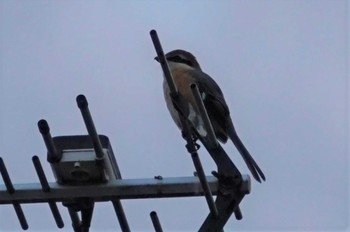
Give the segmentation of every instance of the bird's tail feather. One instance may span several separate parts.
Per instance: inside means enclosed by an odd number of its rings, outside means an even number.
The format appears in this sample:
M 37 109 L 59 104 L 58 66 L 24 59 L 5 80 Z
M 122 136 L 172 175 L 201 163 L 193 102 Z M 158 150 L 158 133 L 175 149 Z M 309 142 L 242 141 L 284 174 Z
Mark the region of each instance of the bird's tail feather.
M 261 183 L 261 179 L 265 181 L 265 176 L 264 174 L 258 165 L 248 151 L 238 136 L 233 126 L 233 125 L 229 128 L 231 128 L 228 132 L 228 134 L 230 138 L 236 147 L 239 152 L 242 156 L 246 164 L 251 172 L 253 176 L 257 181 Z

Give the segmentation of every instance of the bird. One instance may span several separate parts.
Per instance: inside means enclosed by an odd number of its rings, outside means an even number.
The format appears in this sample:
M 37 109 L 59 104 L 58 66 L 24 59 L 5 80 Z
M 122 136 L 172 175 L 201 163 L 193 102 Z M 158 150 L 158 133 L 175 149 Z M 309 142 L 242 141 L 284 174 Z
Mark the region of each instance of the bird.
M 247 149 L 239 137 L 236 131 L 231 118 L 229 108 L 226 102 L 222 91 L 214 79 L 204 72 L 202 70 L 195 56 L 189 52 L 181 49 L 177 49 L 165 54 L 168 65 L 179 94 L 188 105 L 189 112 L 188 114 L 188 118 L 192 123 L 200 136 L 205 136 L 206 132 L 205 128 L 197 108 L 195 100 L 190 87 L 191 84 L 196 84 L 199 90 L 203 102 L 217 139 L 219 141 L 224 144 L 230 139 L 233 143 L 243 158 L 248 168 L 255 179 L 259 182 L 266 179 L 264 174 Z M 181 131 L 181 121 L 176 107 L 173 102 L 168 84 L 164 77 L 163 86 L 163 91 L 167 107 L 173 119 Z M 157 55 L 154 59 L 159 62 L 161 61 Z

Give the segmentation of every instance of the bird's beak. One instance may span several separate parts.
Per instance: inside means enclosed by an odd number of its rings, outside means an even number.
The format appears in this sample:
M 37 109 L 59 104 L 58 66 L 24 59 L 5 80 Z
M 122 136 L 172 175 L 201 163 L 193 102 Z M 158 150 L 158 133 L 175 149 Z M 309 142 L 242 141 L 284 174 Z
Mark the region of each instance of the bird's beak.
M 154 59 L 158 62 L 160 62 L 160 60 L 158 56 L 157 55 Z

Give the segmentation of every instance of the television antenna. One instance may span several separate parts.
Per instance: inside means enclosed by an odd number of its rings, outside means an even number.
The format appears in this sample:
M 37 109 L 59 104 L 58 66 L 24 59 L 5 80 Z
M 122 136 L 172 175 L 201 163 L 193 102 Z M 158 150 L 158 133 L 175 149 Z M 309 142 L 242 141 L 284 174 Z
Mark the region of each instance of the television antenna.
M 221 232 L 233 213 L 238 221 L 243 218 L 239 206 L 245 195 L 249 194 L 251 190 L 251 183 L 249 175 L 242 175 L 221 146 L 217 141 L 205 108 L 196 85 L 192 83 L 191 88 L 208 134 L 204 137 L 198 136 L 188 117 L 188 110 L 177 90 L 172 78 L 161 44 L 156 31 L 152 30 L 150 34 L 158 57 L 170 89 L 173 102 L 180 115 L 183 130 L 182 134 L 186 142 L 186 147 L 192 158 L 196 171 L 196 176 L 190 177 L 172 177 L 168 178 L 158 177 L 147 179 L 123 179 L 121 174 L 109 140 L 107 136 L 98 134 L 88 107 L 88 101 L 84 95 L 77 96 L 76 100 L 89 135 L 52 137 L 47 121 L 42 119 L 37 124 L 47 149 L 47 160 L 50 165 L 56 180 L 55 182 L 48 182 L 38 156 L 33 156 L 32 160 L 39 179 L 39 183 L 31 183 L 13 184 L 4 162 L 0 156 L 0 170 L 4 184 L 0 184 L 0 204 L 12 204 L 14 208 L 20 224 L 23 230 L 27 230 L 29 227 L 21 205 L 28 203 L 48 203 L 58 228 L 63 228 L 64 224 L 56 203 L 60 202 L 67 208 L 72 222 L 72 226 L 75 232 L 89 232 L 94 206 L 98 202 L 112 202 L 122 232 L 131 232 L 121 201 L 125 199 L 135 199 L 177 197 L 204 196 L 209 208 L 209 213 L 198 231 L 203 232 Z M 199 145 L 195 142 L 194 137 L 198 138 L 209 153 L 217 166 L 217 171 L 212 172 L 213 176 L 206 176 L 198 154 Z M 162 228 L 156 212 L 152 211 L 150 215 L 155 231 L 162 232 Z M 214 201 L 213 195 L 217 196 Z

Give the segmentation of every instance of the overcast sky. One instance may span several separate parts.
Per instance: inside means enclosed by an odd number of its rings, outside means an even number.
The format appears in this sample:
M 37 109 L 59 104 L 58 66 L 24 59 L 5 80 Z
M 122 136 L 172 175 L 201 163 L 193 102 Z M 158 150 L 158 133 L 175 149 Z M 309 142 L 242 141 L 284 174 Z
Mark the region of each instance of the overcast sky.
M 186 152 L 185 145 L 165 106 L 162 90 L 162 74 L 160 66 L 153 59 L 156 55 L 149 34 L 150 29 L 157 29 L 165 52 L 180 48 L 190 51 L 196 56 L 204 71 L 213 77 L 222 88 L 238 133 L 266 175 L 267 181 L 262 184 L 254 182 L 251 193 L 240 203 L 244 219 L 238 222 L 232 216 L 224 231 L 347 231 L 349 218 L 348 96 L 348 8 L 347 1 L 333 0 L 253 1 L 123 1 L 30 1 L 0 0 L 0 155 L 4 160 L 14 183 L 38 182 L 31 160 L 32 155 L 39 155 L 50 182 L 54 180 L 49 165 L 45 163 L 46 149 L 36 125 L 38 119 L 45 118 L 50 124 L 52 136 L 86 134 L 86 129 L 75 101 L 77 94 L 84 94 L 88 100 L 97 131 L 109 137 L 124 178 L 152 178 L 157 174 L 165 177 L 192 176 L 194 169 L 190 156 Z M 177 199 L 136 200 L 122 201 L 132 231 L 154 231 L 148 213 L 154 209 L 158 212 L 164 231 L 197 231 L 209 212 L 204 198 L 181 198 Z M 31 231 L 58 231 L 47 204 L 22 205 Z M 119 227 L 111 203 L 98 203 L 94 212 L 91 231 L 118 231 Z M 0 231 L 19 231 L 20 227 L 12 206 L 0 205 Z M 248 174 L 248 170 L 231 142 L 224 146 L 243 174 Z M 202 148 L 199 155 L 208 175 L 216 166 Z M 67 210 L 59 204 L 66 227 L 59 231 L 72 231 Z

